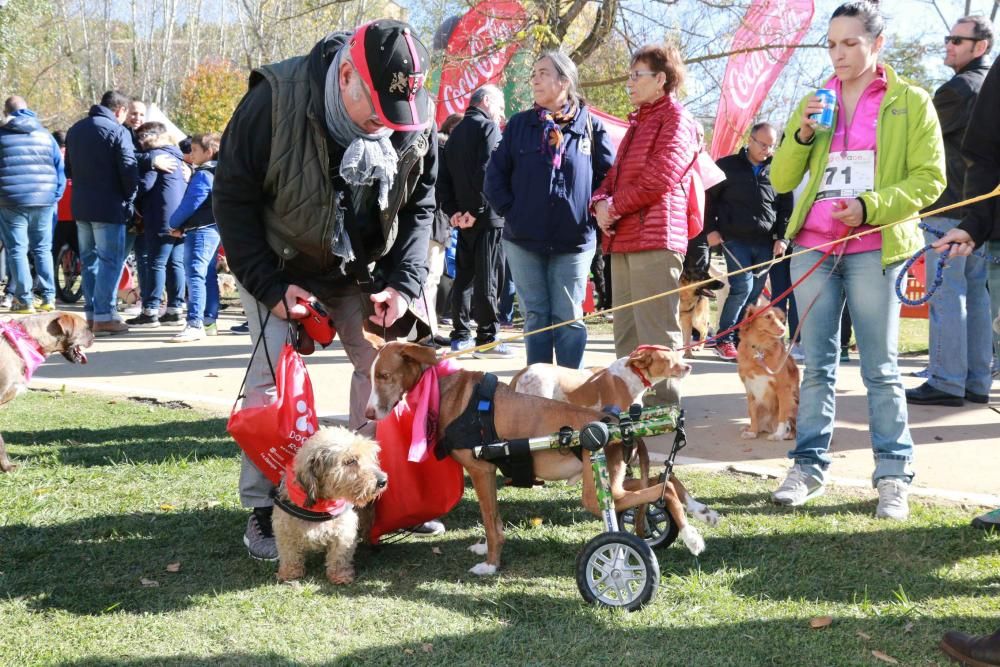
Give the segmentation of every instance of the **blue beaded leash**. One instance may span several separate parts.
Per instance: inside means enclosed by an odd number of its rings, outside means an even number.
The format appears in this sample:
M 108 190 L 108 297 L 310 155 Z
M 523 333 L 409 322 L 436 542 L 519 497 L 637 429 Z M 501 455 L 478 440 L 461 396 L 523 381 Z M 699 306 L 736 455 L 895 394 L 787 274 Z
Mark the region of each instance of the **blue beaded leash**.
M 912 265 L 923 255 L 931 249 L 931 245 L 927 244 L 904 263 L 903 267 L 897 277 L 895 285 L 896 293 L 902 303 L 909 306 L 919 306 L 928 302 L 943 282 L 943 272 L 951 250 L 951 246 L 945 247 L 941 253 L 935 268 L 935 274 L 933 282 L 927 286 L 925 294 L 917 299 L 910 299 L 906 297 L 902 286 Z M 973 252 L 972 254 L 987 261 L 1000 265 L 1000 258 L 989 255 L 982 249 Z M 938 230 L 923 222 L 919 222 L 919 228 L 939 238 L 944 237 L 944 232 Z

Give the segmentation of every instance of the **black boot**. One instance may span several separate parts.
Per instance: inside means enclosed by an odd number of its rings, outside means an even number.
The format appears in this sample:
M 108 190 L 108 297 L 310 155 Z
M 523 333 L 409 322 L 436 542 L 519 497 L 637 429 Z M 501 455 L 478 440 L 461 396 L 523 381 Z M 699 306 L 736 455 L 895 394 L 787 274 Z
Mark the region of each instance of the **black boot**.
M 947 654 L 955 660 L 970 667 L 1000 666 L 1000 629 L 993 634 L 986 636 L 975 636 L 955 631 L 946 632 L 939 646 Z

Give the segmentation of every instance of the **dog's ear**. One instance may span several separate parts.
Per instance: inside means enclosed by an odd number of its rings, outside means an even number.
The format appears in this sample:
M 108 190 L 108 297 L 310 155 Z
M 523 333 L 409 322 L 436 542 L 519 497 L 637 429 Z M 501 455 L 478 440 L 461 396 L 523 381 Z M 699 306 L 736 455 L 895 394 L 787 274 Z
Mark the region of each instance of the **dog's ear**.
M 57 316 L 51 320 L 47 328 L 48 333 L 57 338 L 63 338 L 67 340 L 72 340 L 80 327 L 81 321 L 85 327 L 85 322 L 80 318 L 69 313 L 55 311 Z
M 325 474 L 328 463 L 324 448 L 315 448 L 304 462 L 296 467 L 296 480 L 306 495 L 306 502 L 308 506 L 314 505 L 319 495 L 320 480 Z
M 365 339 L 372 345 L 374 349 L 379 350 L 385 345 L 385 341 L 380 337 L 376 334 L 370 332 L 363 328 L 363 335 Z
M 636 349 L 630 354 L 626 363 L 629 366 L 639 368 L 648 368 L 652 362 L 652 355 L 649 349 Z
M 403 358 L 414 362 L 421 365 L 431 366 L 438 363 L 437 352 L 432 348 L 416 343 L 407 343 L 402 346 L 400 354 Z

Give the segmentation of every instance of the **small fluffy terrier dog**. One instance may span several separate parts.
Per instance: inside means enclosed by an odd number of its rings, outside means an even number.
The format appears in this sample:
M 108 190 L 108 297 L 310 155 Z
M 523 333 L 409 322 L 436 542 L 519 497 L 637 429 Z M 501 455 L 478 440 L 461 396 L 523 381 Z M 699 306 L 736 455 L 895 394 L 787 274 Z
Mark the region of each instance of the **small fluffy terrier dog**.
M 378 461 L 379 446 L 376 441 L 340 427 L 322 428 L 305 442 L 285 472 L 285 476 L 279 488 L 273 515 L 273 527 L 279 559 L 278 580 L 285 581 L 297 579 L 304 575 L 306 554 L 322 550 L 326 555 L 326 576 L 333 584 L 350 584 L 354 578 L 353 558 L 359 539 L 364 537 L 358 526 L 369 525 L 369 517 L 360 517 L 358 513 L 371 514 L 370 506 L 386 488 L 388 480 Z

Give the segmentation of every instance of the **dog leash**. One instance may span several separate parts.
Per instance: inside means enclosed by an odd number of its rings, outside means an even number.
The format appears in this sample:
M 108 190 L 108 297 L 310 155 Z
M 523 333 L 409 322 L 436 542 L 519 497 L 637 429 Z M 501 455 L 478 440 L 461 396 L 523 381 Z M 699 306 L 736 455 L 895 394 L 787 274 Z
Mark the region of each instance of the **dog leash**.
M 909 306 L 920 306 L 928 302 L 943 282 L 943 273 L 950 255 L 952 244 L 940 251 L 935 267 L 934 279 L 926 286 L 924 295 L 915 299 L 911 299 L 907 297 L 903 288 L 903 282 L 906 278 L 909 270 L 922 256 L 932 250 L 932 244 L 927 244 L 919 250 L 905 262 L 901 271 L 897 277 L 895 285 L 896 293 L 901 302 Z M 988 254 L 982 249 L 978 249 L 971 254 L 991 263 L 1000 265 L 1000 258 Z M 923 230 L 939 238 L 943 237 L 945 233 L 921 221 L 918 226 Z

